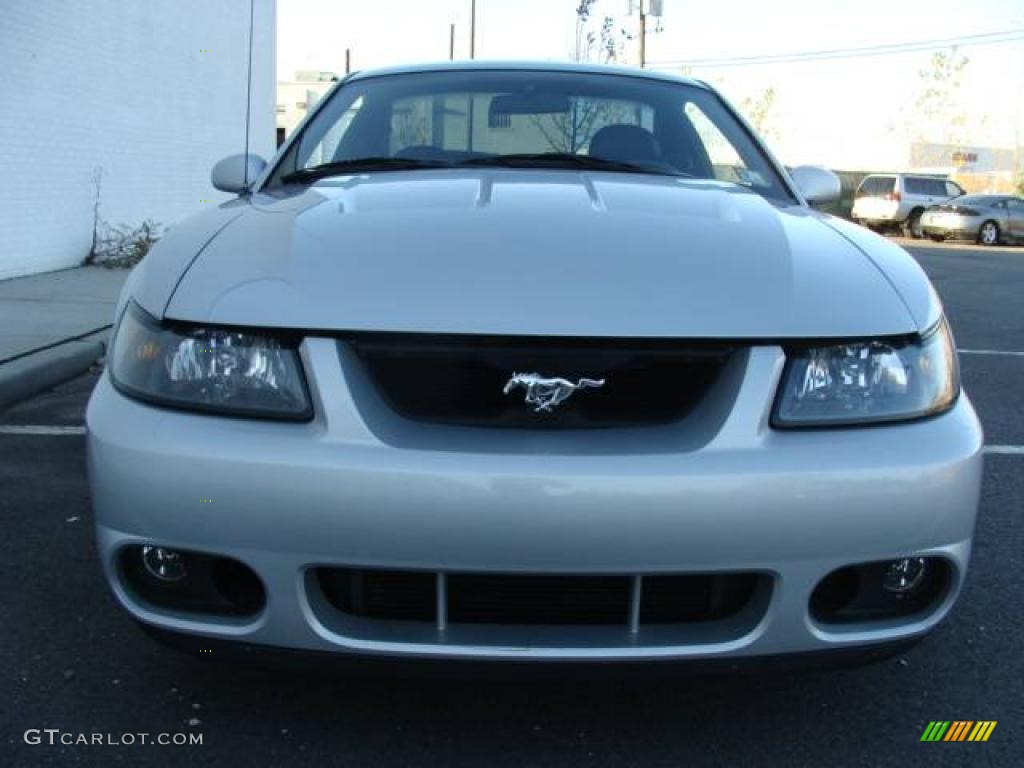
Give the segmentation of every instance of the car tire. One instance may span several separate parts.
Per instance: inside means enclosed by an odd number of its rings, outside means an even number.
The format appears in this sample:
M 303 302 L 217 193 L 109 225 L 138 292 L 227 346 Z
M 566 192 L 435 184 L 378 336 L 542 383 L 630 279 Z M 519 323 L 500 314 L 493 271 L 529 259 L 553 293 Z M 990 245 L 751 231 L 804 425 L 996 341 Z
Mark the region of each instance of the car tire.
M 923 212 L 921 209 L 916 209 L 910 213 L 902 226 L 904 235 L 913 239 L 921 239 L 925 236 L 922 230 L 921 219 Z
M 944 242 L 946 238 L 944 236 L 940 235 L 929 235 L 929 238 L 935 242 Z
M 977 241 L 982 245 L 989 246 L 994 246 L 999 244 L 1000 240 L 1000 232 L 998 224 L 995 221 L 989 220 L 983 223 L 979 229 Z

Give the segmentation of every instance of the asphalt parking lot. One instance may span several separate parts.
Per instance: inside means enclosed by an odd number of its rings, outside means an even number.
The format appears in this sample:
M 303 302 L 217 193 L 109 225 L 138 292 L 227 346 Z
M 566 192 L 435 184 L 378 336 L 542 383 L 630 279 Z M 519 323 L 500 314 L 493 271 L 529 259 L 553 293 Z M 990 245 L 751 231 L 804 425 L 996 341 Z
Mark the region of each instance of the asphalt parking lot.
M 972 566 L 964 594 L 950 618 L 927 640 L 900 657 L 859 669 L 728 677 L 558 678 L 454 679 L 253 669 L 175 654 L 145 637 L 115 604 L 102 581 L 94 554 L 84 461 L 84 437 L 25 427 L 80 427 L 93 373 L 0 414 L 0 581 L 4 588 L 0 607 L 0 764 L 265 764 L 553 766 L 572 764 L 631 766 L 754 765 L 1024 765 L 1024 620 L 1021 607 L 1024 532 L 1024 249 L 909 244 L 943 296 L 959 346 L 964 383 L 981 416 L 992 451 L 986 458 L 985 482 Z M 50 728 L 86 734 L 202 733 L 202 746 L 26 746 L 24 731 Z M 930 720 L 998 720 L 988 743 L 921 743 L 920 736 Z

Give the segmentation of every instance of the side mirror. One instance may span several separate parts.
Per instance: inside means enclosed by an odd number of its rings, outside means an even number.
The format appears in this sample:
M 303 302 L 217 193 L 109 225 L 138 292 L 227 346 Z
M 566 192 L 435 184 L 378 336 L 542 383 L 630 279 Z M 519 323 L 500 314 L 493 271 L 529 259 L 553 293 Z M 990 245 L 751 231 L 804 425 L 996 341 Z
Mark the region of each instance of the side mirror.
M 216 189 L 230 193 L 241 194 L 256 180 L 265 168 L 267 164 L 263 158 L 255 155 L 236 154 L 227 157 L 216 163 L 211 172 L 211 183 Z
M 819 166 L 799 166 L 790 171 L 791 177 L 800 193 L 809 204 L 826 204 L 838 201 L 841 193 L 841 183 L 839 177 L 831 171 Z

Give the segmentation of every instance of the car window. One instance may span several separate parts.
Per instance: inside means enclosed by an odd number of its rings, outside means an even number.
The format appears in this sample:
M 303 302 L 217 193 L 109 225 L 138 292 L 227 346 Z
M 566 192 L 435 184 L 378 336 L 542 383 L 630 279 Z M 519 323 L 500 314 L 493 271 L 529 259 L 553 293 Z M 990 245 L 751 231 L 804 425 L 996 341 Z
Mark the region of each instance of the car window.
M 792 195 L 764 151 L 714 93 L 697 85 L 639 77 L 569 72 L 484 70 L 449 72 L 428 72 L 356 78 L 334 91 L 275 167 L 268 184 L 282 183 L 285 175 L 331 163 L 350 163 L 365 159 L 394 159 L 427 165 L 478 165 L 512 155 L 517 167 L 581 167 L 574 157 L 608 161 L 607 170 L 641 169 L 648 172 L 732 182 L 770 197 L 792 201 Z
M 342 112 L 338 119 L 316 142 L 312 143 L 309 149 L 309 163 L 316 164 L 330 162 L 337 152 L 338 144 L 362 106 L 364 100 L 360 99 L 355 100 L 349 107 Z
M 856 197 L 883 197 L 893 192 L 895 184 L 895 177 L 889 176 L 869 176 L 863 180 L 856 194 Z
M 747 185 L 755 183 L 763 184 L 764 180 L 756 177 L 757 172 L 750 169 L 728 139 L 710 118 L 695 103 L 686 103 L 684 114 L 698 135 L 712 165 L 712 171 L 716 179 Z
M 949 181 L 944 182 L 945 188 L 945 193 L 950 197 L 956 197 L 964 194 L 963 190 L 956 183 Z
M 998 205 L 1003 199 L 997 196 L 989 195 L 968 195 L 960 197 L 955 201 L 957 205 L 970 206 L 972 205 L 982 207 L 992 207 Z
M 907 194 L 917 195 L 946 197 L 946 182 L 940 179 L 923 177 L 904 177 L 904 189 Z

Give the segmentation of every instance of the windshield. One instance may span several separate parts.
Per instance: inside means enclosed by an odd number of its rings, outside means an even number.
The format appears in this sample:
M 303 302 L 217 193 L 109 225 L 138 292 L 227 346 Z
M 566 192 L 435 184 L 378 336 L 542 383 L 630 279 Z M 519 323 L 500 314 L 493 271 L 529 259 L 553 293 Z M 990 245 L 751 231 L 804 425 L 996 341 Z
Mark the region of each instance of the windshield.
M 792 199 L 764 152 L 713 92 L 682 83 L 618 75 L 524 71 L 447 71 L 370 77 L 343 84 L 310 122 L 277 167 L 268 184 L 307 183 L 323 176 L 364 171 L 488 165 L 650 173 L 733 182 L 775 199 Z

